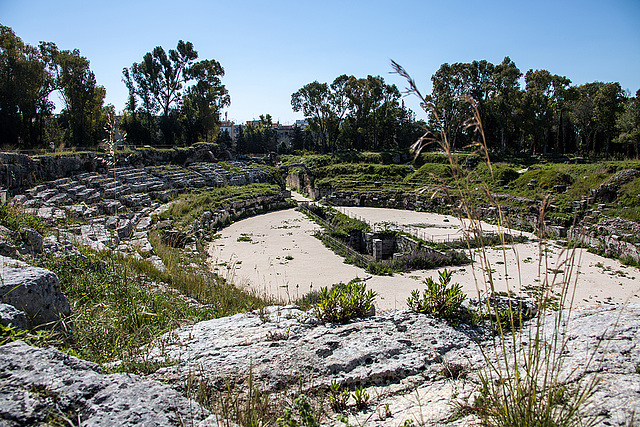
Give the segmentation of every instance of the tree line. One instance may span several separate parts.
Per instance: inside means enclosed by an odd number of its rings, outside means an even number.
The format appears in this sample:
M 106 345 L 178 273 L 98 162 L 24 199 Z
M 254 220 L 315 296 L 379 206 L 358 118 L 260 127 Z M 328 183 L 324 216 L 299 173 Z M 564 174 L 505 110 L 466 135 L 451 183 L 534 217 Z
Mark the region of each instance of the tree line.
M 472 142 L 473 137 L 464 122 L 471 116 L 470 104 L 463 99 L 462 95 L 471 95 L 478 106 L 489 148 L 497 152 L 540 154 L 570 154 L 605 157 L 612 155 L 637 158 L 640 154 L 640 90 L 633 97 L 624 92 L 619 83 L 592 82 L 580 85 L 571 85 L 570 79 L 544 70 L 529 70 L 524 75 L 508 56 L 497 66 L 487 61 L 475 61 L 468 63 L 443 64 L 432 77 L 432 93 L 425 98 L 435 107 L 439 120 L 431 113 L 428 119 L 428 130 L 435 133 L 446 131 L 454 148 L 460 148 Z
M 624 92 L 619 83 L 596 82 L 573 86 L 567 77 L 552 74 L 546 70 L 529 70 L 524 75 L 524 87 L 520 87 L 523 74 L 507 56 L 502 63 L 495 65 L 485 60 L 468 63 L 443 64 L 431 78 L 433 91 L 424 97 L 435 109 L 426 109 L 427 117 L 426 123 L 415 122 L 411 113 L 399 103 L 400 93 L 394 85 L 386 85 L 382 78 L 369 76 L 365 79 L 343 76 L 337 78 L 330 84 L 315 81 L 304 86 L 292 95 L 293 111 L 302 111 L 317 136 L 320 151 L 339 149 L 361 149 L 374 150 L 399 148 L 405 144 L 405 138 L 415 141 L 415 125 L 422 125 L 422 133 L 436 135 L 446 133 L 453 149 L 460 149 L 473 143 L 475 137 L 465 123 L 472 117 L 472 107 L 465 96 L 470 95 L 478 107 L 489 148 L 496 152 L 518 154 L 572 154 L 598 156 L 640 157 L 640 90 L 634 97 Z
M 220 63 L 212 59 L 200 59 L 191 42 L 179 41 L 175 49 L 156 47 L 123 71 L 122 79 L 130 94 L 120 118 L 112 105 L 104 105 L 106 89 L 97 83 L 89 61 L 76 50 L 61 50 L 52 42 L 40 42 L 38 46 L 28 46 L 9 27 L 0 25 L 0 142 L 3 146 L 23 149 L 72 146 L 83 147 L 94 146 L 109 137 L 109 130 L 118 126 L 126 135 L 127 142 L 138 145 L 188 145 L 200 141 L 217 141 L 240 152 L 261 152 L 303 150 L 324 152 L 340 150 L 385 150 L 406 148 L 426 132 L 446 132 L 454 149 L 464 148 L 475 138 L 464 123 L 471 117 L 470 105 L 462 99 L 469 94 L 478 105 L 489 147 L 494 152 L 541 154 L 555 153 L 591 156 L 640 157 L 640 90 L 634 96 L 624 91 L 618 82 L 595 82 L 574 86 L 568 78 L 543 70 L 530 70 L 523 74 L 508 56 L 497 66 L 485 60 L 466 63 L 442 64 L 432 77 L 432 92 L 424 97 L 438 115 L 427 113 L 426 121 L 417 121 L 414 113 L 403 104 L 401 91 L 378 76 L 357 77 L 340 75 L 330 83 L 310 82 L 291 95 L 292 111 L 304 113 L 309 125 L 306 129 L 294 128 L 287 143 L 278 140 L 270 115 L 262 115 L 260 120 L 245 126 L 235 141 L 220 133 L 219 112 L 230 103 L 229 95 L 221 80 L 225 72 Z M 62 105 L 60 113 L 55 114 L 51 94 L 59 94 Z
M 125 134 L 128 142 L 133 144 L 164 145 L 190 144 L 200 141 L 214 141 L 219 132 L 219 110 L 230 103 L 228 92 L 220 80 L 225 71 L 216 60 L 198 60 L 198 54 L 191 42 L 179 41 L 176 48 L 167 52 L 160 46 L 145 54 L 141 61 L 123 69 L 123 81 L 130 93 L 122 116 L 117 124 L 115 109 L 112 105 L 104 105 L 106 90 L 97 83 L 88 59 L 82 56 L 78 50 L 61 50 L 52 42 L 42 42 L 36 47 L 24 43 L 10 27 L 0 25 L 0 142 L 4 148 L 26 149 L 73 146 L 78 147 L 91 147 L 114 136 L 109 134 L 117 127 Z M 55 106 L 50 97 L 57 92 L 63 105 L 59 114 L 54 114 Z
M 0 140 L 5 147 L 22 148 L 48 147 L 52 143 L 59 146 L 65 143 L 81 146 L 104 138 L 104 125 L 115 116 L 114 106 L 104 106 L 105 88 L 97 84 L 95 76 L 89 67 L 89 61 L 76 50 L 61 50 L 52 42 L 42 42 L 36 47 L 24 44 L 11 28 L 0 25 Z M 60 95 L 63 105 L 61 113 L 54 117 L 53 113 L 55 106 L 49 96 L 55 92 Z
M 129 96 L 120 127 L 127 133 L 129 139 L 147 145 L 165 145 L 192 144 L 199 141 L 214 141 L 219 132 L 219 111 L 230 104 L 230 98 L 225 86 L 220 82 L 225 70 L 217 60 L 198 60 L 198 54 L 192 43 L 179 40 L 176 49 L 170 49 L 167 53 L 160 45 L 151 52 L 146 53 L 140 63 L 133 63 L 131 67 L 123 69 L 123 79 L 129 91 Z
M 415 120 L 415 114 L 405 106 L 401 99 L 401 94 L 396 85 L 387 85 L 382 77 L 369 75 L 365 78 L 357 78 L 353 76 L 341 75 L 329 84 L 315 81 L 304 86 L 291 95 L 291 104 L 294 112 L 302 112 L 309 122 L 310 129 L 316 137 L 316 149 L 322 152 L 353 149 L 358 150 L 378 150 L 401 149 L 408 147 L 423 133 L 423 125 Z

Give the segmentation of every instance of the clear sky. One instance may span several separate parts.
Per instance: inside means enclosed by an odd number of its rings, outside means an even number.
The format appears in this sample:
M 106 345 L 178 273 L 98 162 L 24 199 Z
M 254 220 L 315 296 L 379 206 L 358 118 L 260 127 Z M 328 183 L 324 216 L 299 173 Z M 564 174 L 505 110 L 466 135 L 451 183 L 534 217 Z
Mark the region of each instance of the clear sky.
M 145 53 L 160 45 L 167 50 L 175 47 L 180 39 L 192 42 L 201 59 L 217 59 L 225 69 L 223 81 L 232 97 L 227 117 L 241 123 L 269 112 L 277 122 L 288 123 L 303 117 L 291 110 L 290 95 L 311 81 L 330 82 L 341 74 L 357 76 L 378 75 L 403 90 L 406 84 L 399 76 L 391 74 L 390 58 L 406 67 L 426 93 L 430 92 L 430 78 L 442 63 L 465 62 L 484 59 L 496 64 L 509 55 L 523 73 L 530 69 L 545 69 L 568 78 L 575 84 L 597 81 L 616 81 L 633 94 L 640 88 L 640 0 L 540 0 L 536 1 L 406 0 L 381 1 L 325 0 L 318 1 L 170 0 L 141 1 L 131 0 L 0 0 L 0 23 L 10 27 L 28 44 L 37 45 L 39 41 L 52 41 L 61 49 L 78 49 L 90 62 L 99 84 L 107 88 L 106 102 L 113 104 L 119 113 L 125 106 L 127 91 L 122 81 L 122 69 L 140 61 Z M 416 99 L 408 98 L 405 103 L 421 116 Z

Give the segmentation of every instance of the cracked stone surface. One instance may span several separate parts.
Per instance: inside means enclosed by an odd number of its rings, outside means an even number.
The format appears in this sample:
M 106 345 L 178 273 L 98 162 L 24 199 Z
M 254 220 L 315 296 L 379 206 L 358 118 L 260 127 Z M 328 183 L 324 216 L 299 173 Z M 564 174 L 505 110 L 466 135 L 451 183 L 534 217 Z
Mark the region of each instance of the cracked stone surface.
M 0 426 L 42 425 L 56 419 L 66 426 L 65 419 L 86 426 L 181 426 L 186 424 L 197 426 L 221 426 L 216 417 L 191 400 L 185 398 L 167 385 L 151 380 L 145 380 L 136 375 L 128 374 L 104 374 L 98 365 L 65 354 L 53 348 L 38 348 L 30 346 L 21 341 L 16 341 L 0 347 Z
M 393 311 L 341 325 L 320 323 L 312 316 L 294 306 L 276 307 L 203 322 L 176 330 L 162 337 L 147 355 L 158 360 L 172 360 L 175 365 L 156 371 L 154 378 L 176 381 L 193 372 L 215 386 L 222 387 L 228 382 L 241 383 L 250 371 L 261 387 L 275 392 L 293 387 L 301 378 L 308 390 L 326 387 L 335 380 L 345 387 L 367 386 L 372 399 L 368 408 L 351 416 L 353 421 L 368 426 L 398 426 L 409 420 L 426 425 L 468 425 L 478 422 L 473 413 L 452 419 L 457 404 L 469 405 L 480 387 L 478 370 L 487 366 L 481 348 L 490 355 L 493 341 L 469 326 L 454 327 L 444 321 L 406 311 Z M 560 337 L 566 338 L 563 362 L 558 377 L 573 381 L 581 377 L 585 385 L 597 374 L 600 382 L 587 408 L 590 413 L 600 414 L 598 425 L 627 425 L 640 410 L 640 375 L 637 370 L 640 359 L 640 304 L 623 307 L 582 310 L 574 310 Z M 529 323 L 514 342 L 520 351 L 530 345 L 530 333 L 535 330 L 535 323 Z M 546 343 L 553 339 L 555 314 L 548 314 L 541 327 Z M 462 366 L 467 375 L 458 379 L 443 377 L 443 366 Z

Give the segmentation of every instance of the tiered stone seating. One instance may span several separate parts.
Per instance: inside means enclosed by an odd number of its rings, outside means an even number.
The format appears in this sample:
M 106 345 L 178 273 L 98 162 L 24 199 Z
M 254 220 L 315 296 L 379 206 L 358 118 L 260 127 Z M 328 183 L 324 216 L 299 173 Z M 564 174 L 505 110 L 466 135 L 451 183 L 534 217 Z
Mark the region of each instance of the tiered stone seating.
M 227 184 L 227 180 L 226 176 L 228 173 L 226 170 L 215 163 L 197 163 L 190 166 L 189 165 L 189 169 L 199 174 L 204 177 L 207 182 L 208 186 L 223 186 Z
M 186 188 L 191 187 L 198 188 L 205 187 L 207 184 L 203 176 L 192 170 L 170 165 L 163 166 L 154 166 L 147 169 L 158 178 L 166 180 L 172 186 L 178 188 Z

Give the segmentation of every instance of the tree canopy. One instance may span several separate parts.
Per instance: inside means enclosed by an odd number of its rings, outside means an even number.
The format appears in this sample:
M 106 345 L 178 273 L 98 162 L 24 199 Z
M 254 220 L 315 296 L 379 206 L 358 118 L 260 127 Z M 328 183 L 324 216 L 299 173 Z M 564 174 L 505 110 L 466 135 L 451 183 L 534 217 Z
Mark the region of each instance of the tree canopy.
M 382 150 L 405 149 L 426 132 L 436 135 L 446 133 L 453 148 L 460 149 L 472 143 L 475 137 L 467 124 L 472 112 L 464 97 L 471 96 L 478 107 L 489 149 L 496 152 L 542 154 L 552 153 L 607 157 L 611 156 L 640 157 L 640 90 L 634 95 L 625 92 L 618 82 L 595 82 L 573 85 L 570 78 L 542 69 L 531 69 L 523 73 L 508 56 L 499 65 L 483 60 L 442 64 L 431 77 L 432 92 L 420 98 L 434 107 L 426 110 L 425 121 L 417 121 L 415 113 L 405 107 L 399 89 L 379 76 L 356 77 L 342 74 L 329 83 L 316 81 L 306 84 L 291 95 L 292 111 L 303 113 L 309 125 L 307 129 L 292 129 L 285 145 L 279 138 L 269 115 L 262 115 L 260 121 L 245 126 L 236 140 L 229 141 L 230 135 L 222 135 L 226 144 L 241 151 L 270 152 L 297 149 L 327 151 L 344 150 Z M 105 139 L 108 127 L 114 128 L 117 122 L 115 108 L 104 104 L 106 89 L 98 83 L 89 61 L 77 50 L 61 50 L 52 42 L 40 42 L 38 46 L 26 45 L 9 27 L 0 25 L 0 140 L 6 148 L 41 148 L 51 146 L 94 146 Z M 230 97 L 222 81 L 224 69 L 215 59 L 201 59 L 191 42 L 179 40 L 174 50 L 158 46 L 121 72 L 129 94 L 119 125 L 133 144 L 165 145 L 192 144 L 198 141 L 211 141 L 219 136 L 221 110 L 230 104 Z M 61 109 L 56 115 L 53 94 L 60 96 Z
M 219 111 L 231 102 L 228 93 L 221 81 L 224 71 L 220 63 L 212 59 L 198 60 L 198 54 L 192 43 L 179 40 L 176 49 L 171 49 L 167 52 L 160 46 L 145 54 L 142 61 L 123 69 L 123 80 L 129 91 L 129 99 L 123 126 L 131 137 L 150 144 L 160 142 L 170 146 L 177 142 L 192 143 L 201 140 L 208 140 L 212 135 L 216 135 L 219 127 Z M 159 124 L 154 118 L 160 113 Z
M 381 76 L 369 76 L 360 79 L 353 76 L 340 75 L 330 84 L 315 81 L 304 86 L 292 95 L 291 103 L 294 111 L 302 111 L 307 118 L 311 129 L 318 138 L 321 152 L 339 149 L 365 149 L 382 150 L 408 147 L 421 133 L 419 127 L 413 120 L 413 116 L 400 101 L 401 94 L 395 85 L 387 85 Z
M 82 56 L 78 50 L 59 50 L 55 44 L 50 42 L 41 42 L 37 48 L 23 43 L 8 26 L 0 26 L 0 139 L 4 144 L 18 148 L 37 148 L 48 147 L 51 142 L 57 145 L 68 144 L 75 146 L 88 146 L 95 145 L 104 138 L 104 126 L 108 113 L 114 110 L 112 106 L 103 106 L 106 91 L 104 87 L 97 84 L 94 73 L 90 69 L 89 60 Z M 63 107 L 61 112 L 56 119 L 53 114 L 55 107 L 49 96 L 55 92 L 61 95 Z
M 633 131 L 634 112 L 637 97 L 626 96 L 618 82 L 607 83 L 595 82 L 572 87 L 570 78 L 553 74 L 547 70 L 528 70 L 524 75 L 524 88 L 520 86 L 522 73 L 507 56 L 500 65 L 495 65 L 485 61 L 475 61 L 468 63 L 443 64 L 432 77 L 433 89 L 431 94 L 424 97 L 435 107 L 438 119 L 428 110 L 428 128 L 432 133 L 447 132 L 453 148 L 458 149 L 472 143 L 475 135 L 464 125 L 471 116 L 470 107 L 462 95 L 471 95 L 478 106 L 489 148 L 501 152 L 543 154 L 549 153 L 606 156 L 613 154 L 628 156 L 640 156 L 638 132 Z

